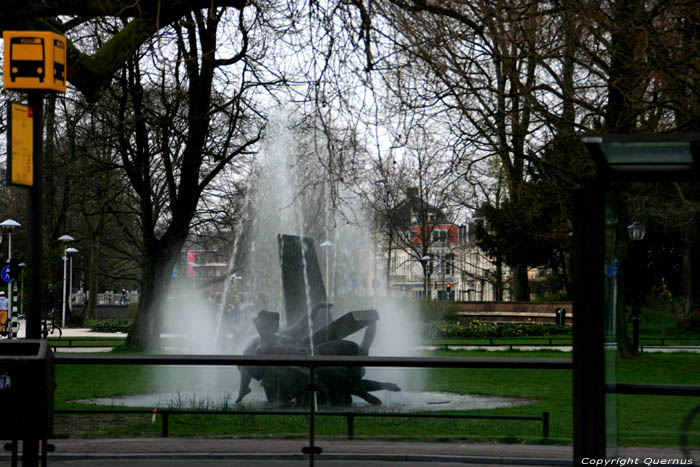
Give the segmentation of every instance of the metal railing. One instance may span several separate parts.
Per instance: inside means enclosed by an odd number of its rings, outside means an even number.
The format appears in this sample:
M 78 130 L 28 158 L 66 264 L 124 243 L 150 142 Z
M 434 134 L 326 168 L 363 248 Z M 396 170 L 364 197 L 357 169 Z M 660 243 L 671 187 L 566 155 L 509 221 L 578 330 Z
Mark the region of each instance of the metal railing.
M 325 412 L 317 413 L 314 395 L 319 388 L 315 381 L 315 369 L 322 367 L 374 367 L 397 368 L 473 368 L 572 370 L 572 359 L 564 358 L 499 358 L 477 357 L 377 357 L 337 356 L 260 356 L 184 355 L 98 355 L 56 354 L 54 360 L 56 364 L 125 365 L 196 365 L 219 366 L 300 366 L 309 368 L 309 383 L 307 387 L 309 394 L 308 412 L 303 414 L 309 416 L 309 430 L 308 445 L 301 448 L 302 453 L 308 455 L 309 465 L 313 467 L 315 457 L 323 452 L 315 444 L 315 417 Z M 399 414 L 406 417 L 410 414 Z
M 521 347 L 541 347 L 543 348 L 561 346 L 572 347 L 572 337 L 533 337 L 532 341 L 547 341 L 545 342 L 527 342 L 527 340 L 522 338 L 510 338 L 506 337 L 498 338 L 490 337 L 488 338 L 471 338 L 475 343 L 468 342 L 471 339 L 464 339 L 463 342 L 433 342 L 427 341 L 422 347 L 432 347 L 441 348 L 448 351 L 450 347 L 456 348 L 463 347 L 507 347 L 511 350 Z M 513 341 L 518 339 L 518 343 Z M 488 340 L 488 343 L 482 342 Z M 559 343 L 554 341 L 560 341 Z
M 231 416 L 270 415 L 293 416 L 308 416 L 308 411 L 290 410 L 286 411 L 278 410 L 266 410 L 260 411 L 250 410 L 205 410 L 164 408 L 166 409 L 56 409 L 53 414 L 69 415 L 159 415 L 161 419 L 161 437 L 169 437 L 169 423 L 172 415 L 216 415 Z M 346 417 L 347 437 L 350 441 L 355 438 L 355 419 L 363 417 L 376 418 L 417 418 L 467 420 L 494 420 L 533 421 L 542 422 L 542 439 L 549 439 L 550 425 L 550 413 L 546 411 L 539 416 L 513 415 L 442 414 L 434 413 L 391 413 L 347 411 L 317 411 L 316 416 L 341 417 Z

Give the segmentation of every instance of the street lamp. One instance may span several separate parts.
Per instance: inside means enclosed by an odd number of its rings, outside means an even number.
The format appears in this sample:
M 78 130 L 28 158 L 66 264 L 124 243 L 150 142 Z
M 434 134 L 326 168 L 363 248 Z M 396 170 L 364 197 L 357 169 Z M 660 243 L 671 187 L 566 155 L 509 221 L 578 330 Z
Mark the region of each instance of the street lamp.
M 67 305 L 70 312 L 72 313 L 72 271 L 73 255 L 79 252 L 77 249 L 72 247 L 70 247 L 65 250 L 69 258 L 69 263 L 68 286 L 68 300 Z
M 430 255 L 424 255 L 420 260 L 423 265 L 424 271 L 424 295 L 426 299 L 429 299 L 429 266 L 428 262 L 432 259 Z
M 74 241 L 74 238 L 67 234 L 59 237 L 57 240 L 64 243 L 64 252 L 63 261 L 64 265 L 63 282 L 63 289 L 62 312 L 62 327 L 65 327 L 66 307 L 66 290 L 68 258 L 68 254 L 66 245 L 70 242 Z
M 330 292 L 331 288 L 330 284 L 331 284 L 329 272 L 329 249 L 336 245 L 327 239 L 319 245 L 324 248 L 325 257 L 326 275 L 326 280 L 327 288 L 326 292 L 327 296 L 327 302 L 331 301 L 330 300 Z
M 640 308 L 637 297 L 634 304 L 632 316 L 633 338 L 633 345 L 635 350 L 639 349 L 639 320 Z M 633 241 L 641 241 L 645 236 L 646 231 L 644 225 L 636 221 L 627 227 L 629 237 Z
M 13 229 L 22 225 L 20 223 L 12 219 L 6 219 L 0 223 L 0 227 L 2 227 L 3 231 L 7 231 L 8 235 L 8 253 L 7 262 L 10 263 L 12 256 L 12 245 L 11 234 Z M 8 282 L 8 294 L 7 292 L 9 308 L 8 310 L 14 331 L 17 310 L 13 302 L 13 285 L 12 280 Z M 17 277 L 18 271 L 10 271 L 12 275 L 11 277 Z
M 645 236 L 646 231 L 645 230 L 645 226 L 639 222 L 635 221 L 627 227 L 629 236 L 631 240 L 636 241 L 642 240 Z
M 22 271 L 20 277 L 21 277 L 20 284 L 21 289 L 20 290 L 20 300 L 19 298 L 20 304 L 20 316 L 24 318 L 24 307 L 23 309 L 24 301 L 24 268 L 26 267 L 26 263 L 22 262 L 22 263 L 18 264 Z

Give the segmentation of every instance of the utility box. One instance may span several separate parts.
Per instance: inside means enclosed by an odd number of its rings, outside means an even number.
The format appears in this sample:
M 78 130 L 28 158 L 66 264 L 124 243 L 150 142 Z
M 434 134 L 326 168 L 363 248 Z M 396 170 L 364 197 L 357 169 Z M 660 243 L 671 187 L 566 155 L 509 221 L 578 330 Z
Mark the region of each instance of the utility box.
M 3 31 L 4 47 L 4 85 L 5 89 L 30 90 L 50 90 L 60 92 L 66 92 L 67 72 L 67 42 L 64 36 L 48 31 L 7 31 Z
M 53 427 L 54 387 L 55 387 L 53 354 L 46 340 L 0 340 L 0 400 L 3 406 L 0 425 L 0 439 L 10 440 L 29 439 L 43 440 L 52 437 Z

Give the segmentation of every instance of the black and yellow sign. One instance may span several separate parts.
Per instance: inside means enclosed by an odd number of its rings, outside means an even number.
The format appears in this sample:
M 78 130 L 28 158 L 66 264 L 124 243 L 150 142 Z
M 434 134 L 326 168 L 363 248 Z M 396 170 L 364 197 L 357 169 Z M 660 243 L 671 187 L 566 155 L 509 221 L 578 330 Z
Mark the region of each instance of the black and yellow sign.
M 33 186 L 33 125 L 34 121 L 32 111 L 32 107 L 25 105 L 14 103 L 10 103 L 8 110 L 8 159 L 7 157 L 8 165 L 7 169 L 8 179 L 8 184 L 24 186 Z
M 4 45 L 4 87 L 8 89 L 29 90 L 51 90 L 61 92 L 66 92 L 66 44 L 66 37 L 47 31 L 3 31 Z

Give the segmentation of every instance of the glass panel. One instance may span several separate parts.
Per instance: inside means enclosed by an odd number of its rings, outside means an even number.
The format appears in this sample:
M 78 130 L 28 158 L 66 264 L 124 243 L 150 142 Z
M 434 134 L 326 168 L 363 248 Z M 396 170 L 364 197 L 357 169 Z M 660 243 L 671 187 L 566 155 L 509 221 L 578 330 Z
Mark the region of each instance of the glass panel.
M 617 185 L 605 195 L 604 282 L 604 312 L 605 384 L 610 388 L 620 385 L 637 385 L 634 389 L 648 392 L 643 394 L 627 394 L 627 390 L 607 391 L 605 398 L 606 435 L 607 455 L 612 458 L 618 456 L 617 446 L 650 447 L 665 447 L 672 456 L 689 456 L 678 447 L 697 450 L 700 445 L 700 409 L 697 398 L 668 394 L 669 386 L 700 386 L 700 313 L 689 311 L 699 309 L 700 295 L 697 291 L 697 266 L 700 262 L 700 196 L 698 184 L 640 183 Z M 646 234 L 641 240 L 631 240 L 626 227 L 637 221 L 645 226 Z M 665 385 L 663 391 L 656 385 Z
M 605 270 L 605 318 L 604 322 L 605 368 L 605 385 L 615 384 L 617 380 L 616 375 L 616 362 L 618 349 L 616 331 L 616 318 L 617 310 L 619 261 L 617 255 L 618 216 L 614 195 L 608 194 L 606 198 L 605 215 L 605 256 L 604 260 Z M 607 393 L 605 399 L 606 435 L 606 444 L 610 456 L 617 446 L 617 398 L 615 393 Z
M 688 165 L 692 164 L 693 160 L 688 142 L 660 142 L 656 143 L 650 142 L 624 143 L 612 142 L 601 144 L 602 150 L 609 164 L 679 164 Z

